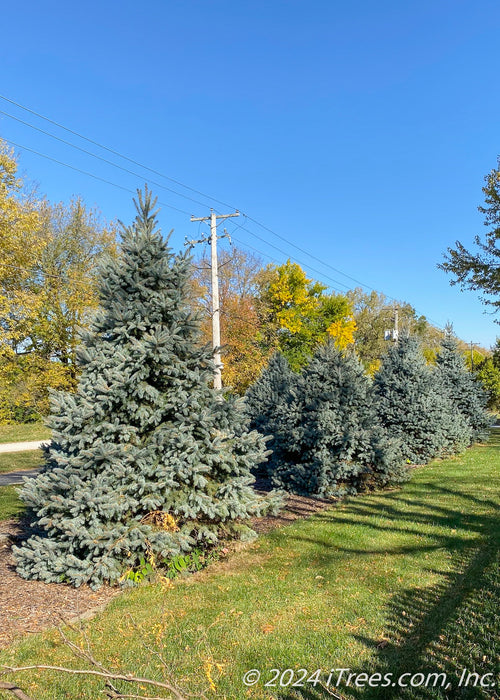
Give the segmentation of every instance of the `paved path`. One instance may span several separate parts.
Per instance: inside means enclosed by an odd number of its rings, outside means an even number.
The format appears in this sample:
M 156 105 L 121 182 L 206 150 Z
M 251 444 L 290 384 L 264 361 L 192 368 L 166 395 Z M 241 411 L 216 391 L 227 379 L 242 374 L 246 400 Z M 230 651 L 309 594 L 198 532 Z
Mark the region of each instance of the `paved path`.
M 24 451 L 34 450 L 39 449 L 42 445 L 47 444 L 51 441 L 49 439 L 44 441 L 34 441 L 26 442 L 8 443 L 4 443 L 0 444 L 0 453 L 6 453 Z
M 22 484 L 24 477 L 34 477 L 39 473 L 40 469 L 30 469 L 28 470 L 21 470 L 0 474 L 0 486 L 4 486 L 16 484 Z M 0 444 L 0 453 L 8 453 L 34 450 L 38 449 L 43 445 L 48 443 L 51 441 L 48 440 L 44 441 L 36 441 L 12 443 L 6 443 Z
M 27 470 L 22 470 L 1 474 L 0 475 L 0 487 L 3 486 L 18 484 L 22 484 L 24 477 L 35 477 L 39 473 L 40 469 L 31 469 Z

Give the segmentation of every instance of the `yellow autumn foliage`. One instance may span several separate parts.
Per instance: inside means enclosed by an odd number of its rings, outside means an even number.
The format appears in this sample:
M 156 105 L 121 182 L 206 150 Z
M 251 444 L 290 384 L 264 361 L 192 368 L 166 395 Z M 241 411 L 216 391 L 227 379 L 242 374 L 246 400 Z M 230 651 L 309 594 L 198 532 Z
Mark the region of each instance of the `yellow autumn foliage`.
M 103 252 L 113 253 L 115 249 L 115 227 L 101 224 L 96 212 L 87 210 L 81 200 L 75 198 L 68 207 L 62 204 L 53 205 L 24 192 L 22 180 L 17 176 L 18 166 L 14 152 L 0 138 L 0 298 L 0 422 L 37 419 L 48 411 L 48 388 L 71 389 L 76 385 L 77 372 L 75 359 L 79 330 L 87 325 L 90 313 L 98 306 L 95 271 L 97 261 Z
M 328 329 L 328 334 L 334 339 L 334 343 L 337 348 L 341 350 L 345 349 L 350 345 L 354 343 L 354 334 L 357 328 L 354 318 L 352 317 L 343 317 L 331 323 Z

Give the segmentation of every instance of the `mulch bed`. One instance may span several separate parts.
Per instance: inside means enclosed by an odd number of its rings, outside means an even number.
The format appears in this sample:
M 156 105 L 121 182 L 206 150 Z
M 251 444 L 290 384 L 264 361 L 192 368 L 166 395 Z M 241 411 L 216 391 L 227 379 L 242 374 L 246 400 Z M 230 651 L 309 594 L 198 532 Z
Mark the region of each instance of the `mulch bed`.
M 35 633 L 90 612 L 96 612 L 121 591 L 105 585 L 97 592 L 86 586 L 76 588 L 62 584 L 48 584 L 38 581 L 25 580 L 16 573 L 11 548 L 12 544 L 18 544 L 26 537 L 28 530 L 25 522 L 16 518 L 0 522 L 0 649 L 4 648 L 20 636 L 30 633 Z
M 0 522 L 0 649 L 4 648 L 22 636 L 40 631 L 77 618 L 91 616 L 101 610 L 112 599 L 121 593 L 119 588 L 104 585 L 100 590 L 94 591 L 83 585 L 76 589 L 66 584 L 47 584 L 42 582 L 22 579 L 15 571 L 11 548 L 12 544 L 17 544 L 25 538 L 28 532 L 26 523 L 18 518 Z M 286 505 L 279 515 L 256 518 L 251 521 L 252 528 L 259 533 L 265 533 L 275 528 L 287 525 L 299 518 L 305 518 L 331 505 L 333 501 L 288 495 Z

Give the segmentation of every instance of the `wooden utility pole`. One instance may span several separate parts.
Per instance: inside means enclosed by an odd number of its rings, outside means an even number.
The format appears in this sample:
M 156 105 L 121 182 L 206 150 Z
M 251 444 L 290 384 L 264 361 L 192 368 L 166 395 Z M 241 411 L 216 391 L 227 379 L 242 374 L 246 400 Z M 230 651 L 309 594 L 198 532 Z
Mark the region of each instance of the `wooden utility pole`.
M 212 303 L 212 336 L 215 364 L 214 389 L 222 389 L 222 381 L 221 372 L 222 366 L 220 350 L 221 341 L 220 334 L 220 312 L 219 295 L 218 272 L 217 243 L 217 218 L 222 220 L 240 215 L 238 211 L 232 214 L 218 215 L 211 208 L 211 214 L 207 217 L 200 217 L 196 218 L 191 215 L 191 222 L 197 222 L 210 221 L 211 234 L 208 242 L 206 238 L 192 243 L 210 242 L 211 246 L 211 281 Z
M 472 341 L 470 341 L 470 350 L 471 368 L 471 372 L 473 372 L 474 368 L 474 358 L 473 351 L 474 353 L 474 349 L 473 345 L 477 344 Z
M 396 306 L 394 310 L 394 315 L 393 319 L 394 325 L 393 329 L 388 329 L 384 331 L 384 340 L 388 341 L 392 341 L 396 343 L 398 341 L 399 333 L 398 317 L 399 311 L 399 307 Z

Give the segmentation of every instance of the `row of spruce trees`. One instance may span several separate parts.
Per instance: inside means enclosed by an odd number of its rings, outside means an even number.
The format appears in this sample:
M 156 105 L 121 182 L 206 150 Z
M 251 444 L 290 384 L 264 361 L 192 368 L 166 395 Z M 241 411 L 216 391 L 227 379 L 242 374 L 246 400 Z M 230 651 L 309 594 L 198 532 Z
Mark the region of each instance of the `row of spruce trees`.
M 276 486 L 299 494 L 323 496 L 340 495 L 402 482 L 407 479 L 409 463 L 426 464 L 430 459 L 458 453 L 485 435 L 492 420 L 486 410 L 486 395 L 468 370 L 454 340 L 450 337 L 444 340 L 435 367 L 428 367 L 416 339 L 408 336 L 391 347 L 373 381 L 368 377 L 354 351 L 341 353 L 331 342 L 321 347 L 300 374 L 292 372 L 285 358 L 279 354 L 274 355 L 256 383 L 246 392 L 245 403 L 250 427 L 271 438 L 269 444 L 272 454 L 264 471 Z
M 100 291 L 101 308 L 83 339 L 78 356 L 82 376 L 76 393 L 56 392 L 52 394 L 52 440 L 45 450 L 45 465 L 40 475 L 25 482 L 21 494 L 30 514 L 34 533 L 14 551 L 18 572 L 26 578 L 99 587 L 104 581 L 117 582 L 147 559 L 159 563 L 198 546 L 211 546 L 227 535 L 251 535 L 248 519 L 279 507 L 279 491 L 262 498 L 253 488 L 256 473 L 269 456 L 269 473 L 276 485 L 293 491 L 323 495 L 400 482 L 406 477 L 404 460 L 420 461 L 459 449 L 477 438 L 487 423 L 480 394 L 451 354 L 438 360 L 442 377 L 439 393 L 412 340 L 406 339 L 393 349 L 373 385 L 354 355 L 340 353 L 330 344 L 321 348 L 301 375 L 292 374 L 283 357 L 276 356 L 243 402 L 212 389 L 214 366 L 211 348 L 201 346 L 198 324 L 187 304 L 192 262 L 186 254 L 174 255 L 157 229 L 155 204 L 148 191 L 139 198 L 134 225 L 124 228 L 120 256 L 102 265 Z M 409 371 L 420 377 L 412 383 L 405 378 Z

